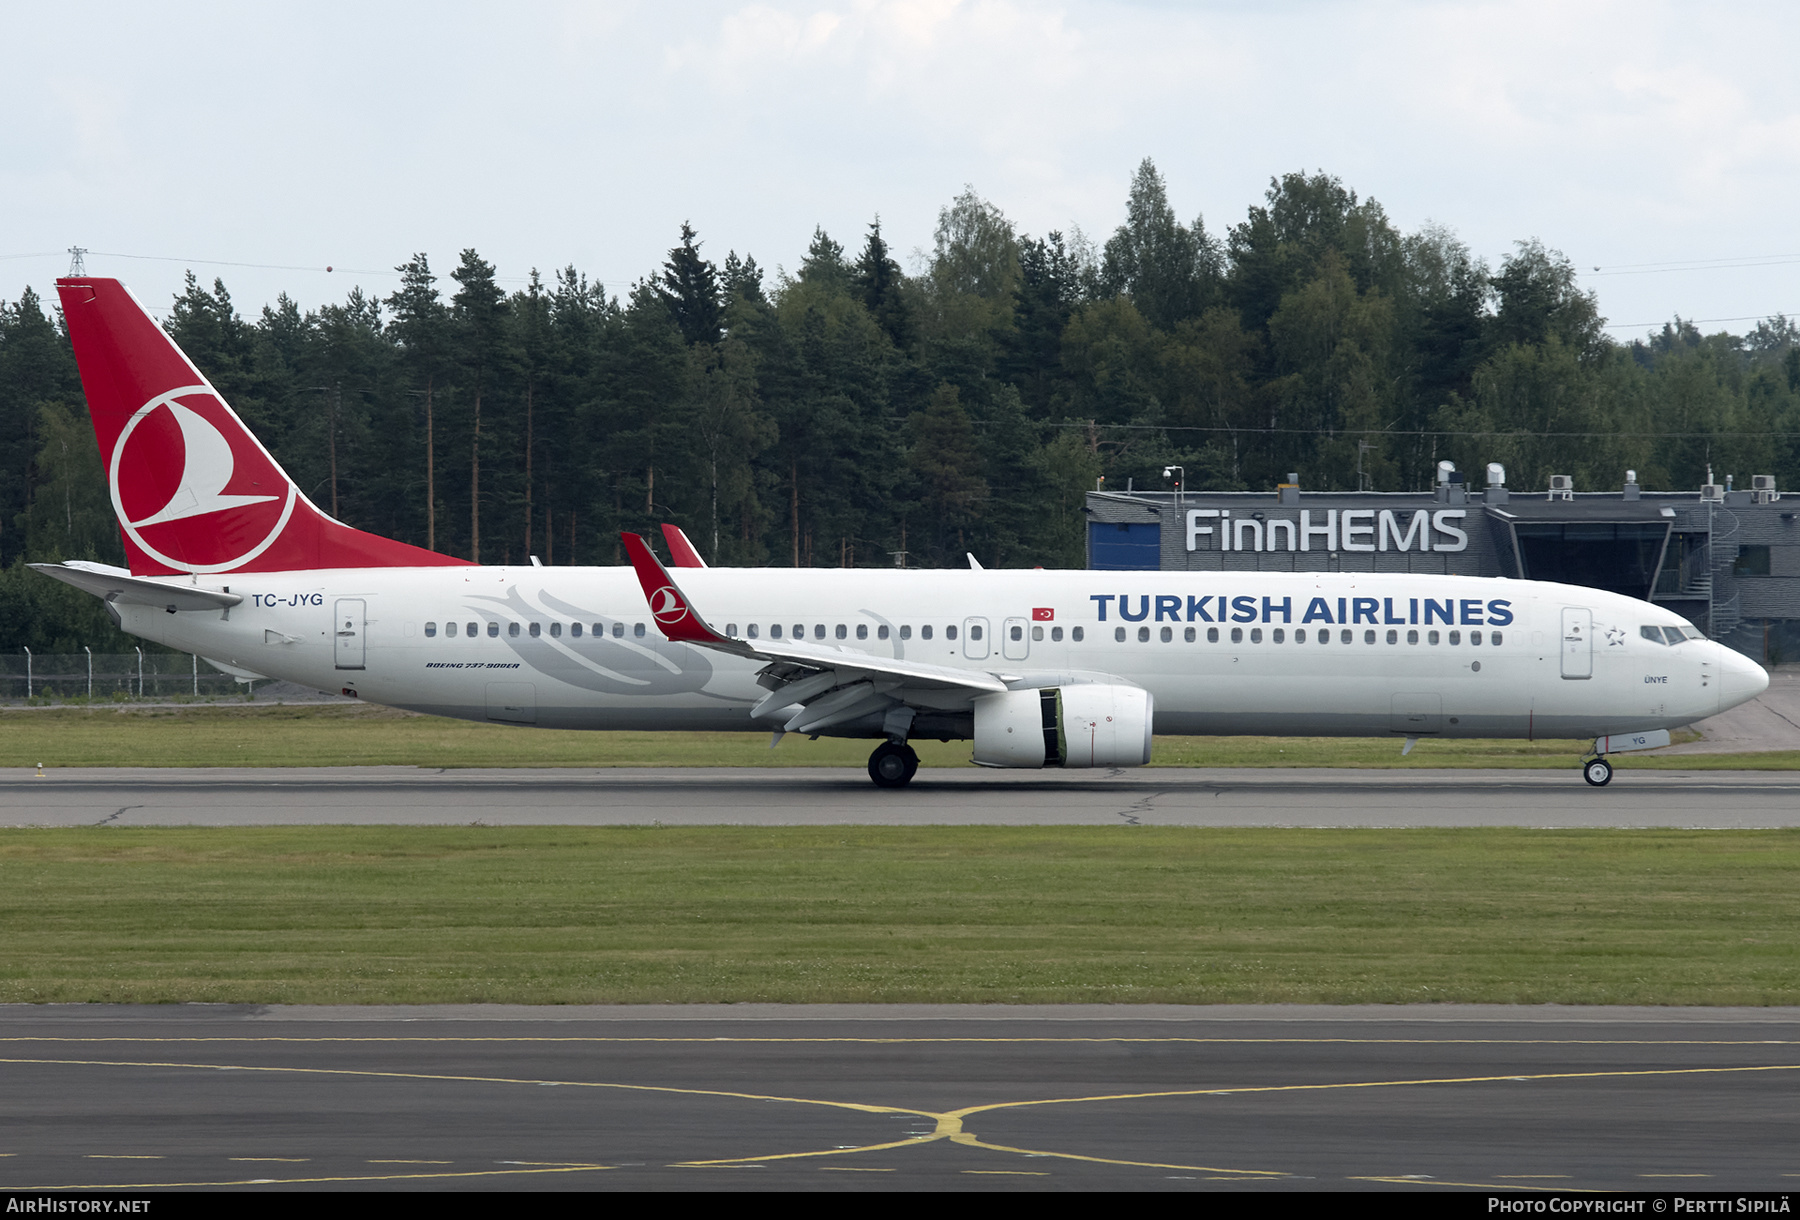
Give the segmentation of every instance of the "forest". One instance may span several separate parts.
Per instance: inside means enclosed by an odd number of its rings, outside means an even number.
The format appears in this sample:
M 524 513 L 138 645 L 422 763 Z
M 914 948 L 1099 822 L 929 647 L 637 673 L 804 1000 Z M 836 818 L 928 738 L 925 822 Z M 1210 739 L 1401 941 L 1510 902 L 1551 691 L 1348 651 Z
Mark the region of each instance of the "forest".
M 472 248 L 444 275 L 420 253 L 401 266 L 396 290 L 303 312 L 285 295 L 248 317 L 217 278 L 208 287 L 190 273 L 164 325 L 316 503 L 350 525 L 484 563 L 620 563 L 617 532 L 680 523 L 710 563 L 744 566 L 944 566 L 1082 566 L 1085 491 L 1168 488 L 1164 467 L 1184 466 L 1190 490 L 1268 489 L 1295 471 L 1306 488 L 1400 490 L 1427 487 L 1439 458 L 1472 472 L 1503 461 L 1514 491 L 1545 487 L 1550 472 L 1572 474 L 1578 490 L 1617 488 L 1630 467 L 1646 489 L 1697 488 L 1707 474 L 1800 479 L 1800 328 L 1778 315 L 1743 335 L 1705 334 L 1678 317 L 1642 340 L 1615 342 L 1568 259 L 1532 238 L 1490 267 L 1442 226 L 1401 233 L 1378 204 L 1325 173 L 1279 175 L 1239 222 L 1214 229 L 1178 218 L 1156 166 L 1146 159 L 1128 186 L 1125 222 L 1101 242 L 1077 230 L 1026 235 L 971 188 L 940 209 L 933 246 L 901 266 L 875 218 L 846 244 L 819 228 L 795 272 L 768 274 L 751 253 L 710 257 L 703 236 L 683 223 L 664 264 L 614 296 L 575 266 L 530 275 L 516 291 Z M 24 569 L 26 561 L 123 558 L 72 355 L 54 307 L 29 291 L 0 305 L 0 650 L 129 649 L 93 600 Z

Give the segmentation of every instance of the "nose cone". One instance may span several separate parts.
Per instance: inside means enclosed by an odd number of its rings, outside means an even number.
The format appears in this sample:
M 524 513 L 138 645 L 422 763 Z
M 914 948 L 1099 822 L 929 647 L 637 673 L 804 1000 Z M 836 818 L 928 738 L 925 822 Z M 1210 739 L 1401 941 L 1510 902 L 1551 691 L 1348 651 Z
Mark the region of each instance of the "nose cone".
M 1721 646 L 1719 710 L 1723 711 L 1755 698 L 1764 692 L 1769 684 L 1769 675 L 1761 666 L 1734 650 Z

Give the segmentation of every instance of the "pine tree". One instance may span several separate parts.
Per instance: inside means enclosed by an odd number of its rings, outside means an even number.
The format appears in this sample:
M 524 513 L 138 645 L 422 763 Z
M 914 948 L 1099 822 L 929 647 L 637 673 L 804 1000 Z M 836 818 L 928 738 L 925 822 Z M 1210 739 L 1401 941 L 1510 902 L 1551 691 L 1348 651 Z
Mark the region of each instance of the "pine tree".
M 722 336 L 723 306 L 717 272 L 713 264 L 701 257 L 694 231 L 689 223 L 684 222 L 681 229 L 681 244 L 671 250 L 663 271 L 654 281 L 654 289 L 686 342 L 716 344 Z

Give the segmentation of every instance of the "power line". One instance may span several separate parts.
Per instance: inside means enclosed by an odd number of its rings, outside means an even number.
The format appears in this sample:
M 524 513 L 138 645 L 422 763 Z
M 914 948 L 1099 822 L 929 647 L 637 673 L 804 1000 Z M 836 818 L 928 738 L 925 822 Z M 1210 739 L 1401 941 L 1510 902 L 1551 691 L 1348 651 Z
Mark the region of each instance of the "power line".
M 1153 424 L 1106 424 L 1083 420 L 1051 422 L 1048 426 L 1062 428 L 1090 428 L 1096 431 L 1139 430 L 1147 431 L 1223 433 L 1237 435 L 1307 435 L 1328 437 L 1379 436 L 1397 438 L 1463 437 L 1498 437 L 1516 439 L 1559 438 L 1617 438 L 1619 432 L 1560 432 L 1480 430 L 1386 429 L 1346 429 L 1159 425 Z M 1800 432 L 1764 431 L 1660 432 L 1633 430 L 1632 437 L 1672 439 L 1704 439 L 1748 437 L 1800 438 Z
M 1591 275 L 1628 275 L 1743 268 L 1785 265 L 1800 262 L 1800 254 L 1763 255 L 1701 260 L 1693 260 L 1593 266 Z
M 1674 321 L 1698 324 L 1752 320 L 1759 321 L 1777 318 L 1790 318 L 1796 311 L 1777 311 L 1731 317 L 1721 317 L 1700 319 L 1675 317 Z M 1660 326 L 1668 324 L 1669 318 L 1657 321 L 1629 323 L 1605 323 L 1602 329 L 1636 329 Z

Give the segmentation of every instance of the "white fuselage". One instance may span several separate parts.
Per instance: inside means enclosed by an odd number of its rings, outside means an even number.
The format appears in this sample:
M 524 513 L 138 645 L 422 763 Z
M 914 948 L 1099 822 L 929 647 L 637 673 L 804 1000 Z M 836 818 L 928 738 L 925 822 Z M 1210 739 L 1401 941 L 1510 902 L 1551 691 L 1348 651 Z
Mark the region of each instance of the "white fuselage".
M 1156 733 L 1211 734 L 1580 737 L 1682 726 L 1756 695 L 1768 681 L 1760 667 L 1711 641 L 1653 642 L 1639 628 L 1686 623 L 1653 604 L 1587 588 L 1510 580 L 1411 575 L 1029 571 L 681 569 L 682 589 L 716 630 L 744 639 L 794 639 L 859 653 L 990 672 L 1014 688 L 1122 680 L 1152 692 Z M 245 596 L 230 611 L 165 611 L 141 605 L 115 607 L 125 630 L 245 671 L 436 715 L 577 729 L 738 730 L 773 727 L 748 713 L 769 690 L 756 682 L 761 663 L 664 639 L 631 568 L 466 568 L 328 570 L 210 578 L 206 584 Z M 920 736 L 959 736 L 967 697 L 944 691 L 918 724 Z M 879 724 L 849 723 L 831 732 L 879 736 Z

